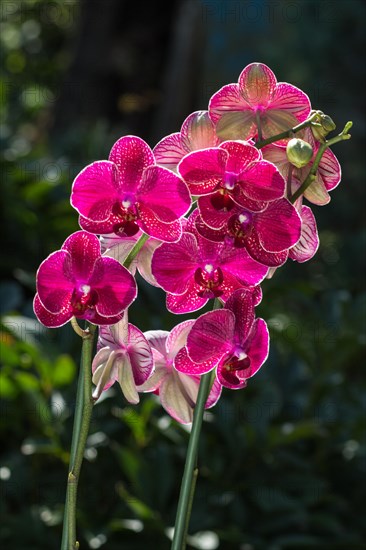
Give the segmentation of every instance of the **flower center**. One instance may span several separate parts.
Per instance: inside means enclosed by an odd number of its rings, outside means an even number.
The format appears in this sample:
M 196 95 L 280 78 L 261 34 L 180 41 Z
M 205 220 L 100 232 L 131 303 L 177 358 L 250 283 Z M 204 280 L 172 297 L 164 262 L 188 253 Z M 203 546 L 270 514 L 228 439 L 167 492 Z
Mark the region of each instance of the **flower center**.
M 119 236 L 133 236 L 139 231 L 139 227 L 137 221 L 139 217 L 138 212 L 138 205 L 135 201 L 135 197 L 130 193 L 126 193 L 120 202 L 116 202 L 112 208 L 112 212 L 117 219 L 113 227 L 114 233 Z
M 71 303 L 73 310 L 73 312 L 76 317 L 81 316 L 85 316 L 88 311 L 92 314 L 98 301 L 98 295 L 96 291 L 86 284 L 83 284 L 78 287 L 74 289 L 71 299 Z
M 245 239 L 250 233 L 252 228 L 253 220 L 253 215 L 250 211 L 243 210 L 240 214 L 236 215 L 230 217 L 228 221 L 228 231 L 230 236 L 234 238 L 234 246 L 243 247 Z
M 202 268 L 197 268 L 195 272 L 194 277 L 196 284 L 199 285 L 199 289 L 197 291 L 197 295 L 201 297 L 210 299 L 220 297 L 223 293 L 220 287 L 224 279 L 222 271 L 220 268 L 215 268 L 212 264 L 208 263 Z
M 227 371 L 227 373 L 234 372 L 240 373 L 241 377 L 242 377 L 245 371 L 249 368 L 251 363 L 250 359 L 244 351 L 243 349 L 238 347 L 230 354 L 224 358 L 221 364 L 221 369 L 224 375 Z
M 212 195 L 210 199 L 211 204 L 215 210 L 220 210 L 225 212 L 233 209 L 235 205 L 234 201 L 231 198 L 227 190 L 222 188 Z

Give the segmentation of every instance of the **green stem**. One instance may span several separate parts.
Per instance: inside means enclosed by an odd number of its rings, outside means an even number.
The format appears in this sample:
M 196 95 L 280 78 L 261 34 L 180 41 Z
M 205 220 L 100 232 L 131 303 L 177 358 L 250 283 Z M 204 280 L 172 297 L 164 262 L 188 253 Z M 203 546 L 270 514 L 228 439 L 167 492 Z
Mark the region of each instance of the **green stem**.
M 77 389 L 76 404 L 71 448 L 65 507 L 61 550 L 74 550 L 80 547 L 76 539 L 76 508 L 78 483 L 89 429 L 93 406 L 92 391 L 92 379 L 91 364 L 96 326 L 89 324 L 88 329 L 82 337 L 83 341 L 81 363 Z
M 260 149 L 267 145 L 282 139 L 290 138 L 295 134 L 301 130 L 311 125 L 315 121 L 319 114 L 313 113 L 308 119 L 296 126 L 290 129 L 276 135 L 263 140 L 260 139 L 255 145 L 258 149 Z
M 149 237 L 150 236 L 144 233 L 139 239 L 134 246 L 123 263 L 124 267 L 128 269 L 142 247 Z
M 293 203 L 299 198 L 314 181 L 316 177 L 316 173 L 323 155 L 326 149 L 332 145 L 341 141 L 347 140 L 351 138 L 351 135 L 348 133 L 353 124 L 350 120 L 345 126 L 341 133 L 333 138 L 324 142 L 319 148 L 310 171 L 305 180 L 289 200 Z
M 203 418 L 204 408 L 212 383 L 212 371 L 201 376 L 197 401 L 195 406 L 192 427 L 188 447 L 179 500 L 178 504 L 174 534 L 171 550 L 184 550 L 185 544 L 186 532 L 188 528 L 190 503 L 193 501 L 192 486 L 194 482 L 194 473 L 196 469 L 196 464 L 199 440 Z

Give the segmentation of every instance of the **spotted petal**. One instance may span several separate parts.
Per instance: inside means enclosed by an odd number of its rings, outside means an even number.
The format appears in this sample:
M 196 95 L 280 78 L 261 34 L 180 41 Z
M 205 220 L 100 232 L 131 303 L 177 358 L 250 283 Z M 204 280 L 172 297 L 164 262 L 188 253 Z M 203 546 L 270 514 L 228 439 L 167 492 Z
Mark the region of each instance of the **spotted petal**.
M 178 170 L 181 175 L 189 187 L 190 191 L 193 195 L 203 195 L 212 192 L 222 181 L 228 156 L 227 152 L 219 148 L 210 148 L 203 150 L 193 152 L 184 157 L 178 166 Z
M 196 321 L 189 334 L 187 340 L 187 348 L 189 356 L 195 363 L 201 363 L 220 358 L 226 351 L 230 351 L 234 337 L 235 325 L 235 316 L 233 312 L 226 309 L 222 309 L 209 312 L 200 316 Z
M 153 152 L 146 142 L 137 136 L 124 136 L 115 143 L 112 148 L 108 159 L 115 164 L 118 168 L 119 184 L 120 188 L 128 192 L 135 192 L 142 178 L 144 170 L 148 167 L 155 164 Z
M 78 231 L 67 238 L 61 249 L 70 252 L 71 262 L 71 268 L 74 279 L 78 282 L 87 283 L 91 277 L 96 260 L 100 257 L 101 253 L 100 243 L 97 237 L 85 231 Z
M 46 258 L 41 264 L 37 272 L 37 290 L 39 299 L 45 308 L 50 312 L 54 314 L 64 312 L 69 306 L 74 286 L 74 280 L 72 270 L 72 262 L 70 254 L 65 250 L 61 250 L 53 253 Z

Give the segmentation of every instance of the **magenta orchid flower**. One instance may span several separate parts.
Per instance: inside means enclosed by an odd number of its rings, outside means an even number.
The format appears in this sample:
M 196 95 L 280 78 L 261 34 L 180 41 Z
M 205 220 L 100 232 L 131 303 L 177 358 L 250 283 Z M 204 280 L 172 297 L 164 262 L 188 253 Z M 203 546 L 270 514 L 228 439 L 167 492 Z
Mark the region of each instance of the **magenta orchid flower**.
M 216 133 L 222 140 L 235 139 L 247 139 L 258 135 L 258 124 L 260 125 L 262 134 L 259 138 L 267 138 L 290 129 L 308 118 L 311 110 L 310 100 L 306 94 L 293 85 L 283 82 L 278 83 L 276 77 L 269 67 L 261 63 L 253 63 L 244 68 L 239 77 L 238 84 L 230 84 L 223 87 L 211 98 L 209 105 L 209 111 L 211 119 L 216 125 Z
M 217 147 L 193 152 L 184 157 L 178 166 L 178 170 L 188 186 L 192 194 L 200 197 L 198 201 L 198 207 L 202 202 L 202 196 L 205 196 L 204 205 L 207 210 L 207 199 L 209 199 L 212 209 L 218 212 L 218 227 L 221 223 L 220 212 L 233 208 L 235 204 L 251 211 L 259 211 L 264 209 L 268 201 L 272 201 L 283 197 L 285 192 L 285 182 L 275 165 L 262 159 L 262 154 L 257 148 L 248 143 L 236 141 L 228 141 Z
M 156 165 L 152 150 L 142 139 L 134 136 L 126 136 L 119 139 L 112 148 L 108 160 L 94 162 L 82 170 L 74 181 L 71 196 L 71 204 L 80 213 L 80 226 L 93 233 L 102 234 L 115 233 L 119 235 L 130 236 L 135 235 L 140 229 L 149 235 L 163 241 L 173 242 L 179 239 L 181 232 L 180 218 L 187 212 L 191 204 L 189 192 L 184 182 L 171 171 Z
M 93 376 L 92 380 L 96 387 L 93 392 L 93 399 L 97 400 L 103 391 L 107 391 L 117 380 L 127 401 L 134 404 L 139 403 L 139 396 L 136 388 L 148 379 L 153 371 L 153 355 L 149 344 L 143 333 L 136 327 L 128 322 L 126 312 L 122 318 L 116 325 L 100 327 L 98 343 L 98 350 L 92 364 Z
M 187 339 L 187 345 L 177 355 L 175 359 L 175 367 L 179 372 L 192 375 L 201 375 L 215 368 L 218 382 L 224 386 L 233 389 L 239 389 L 247 386 L 247 380 L 256 374 L 267 358 L 269 349 L 269 335 L 266 323 L 262 318 L 255 319 L 253 299 L 251 294 L 243 289 L 238 289 L 230 298 L 225 305 L 225 309 L 211 311 L 200 316 L 193 325 Z
M 308 261 L 314 256 L 318 249 L 319 245 L 319 239 L 315 217 L 313 213 L 309 207 L 299 205 L 299 212 L 301 219 L 301 235 L 299 240 L 295 246 L 289 250 L 289 256 L 291 259 L 301 263 Z
M 248 252 L 253 259 L 269 267 L 277 267 L 284 264 L 287 259 L 289 250 L 298 242 L 301 232 L 301 219 L 295 207 L 285 198 L 270 202 L 262 212 L 251 212 L 236 205 L 232 208 L 220 212 L 221 226 L 214 228 L 207 223 L 218 223 L 218 217 L 215 212 L 213 217 L 209 199 L 203 196 L 200 209 L 201 215 L 195 212 L 194 219 L 195 225 L 200 235 L 212 241 L 229 243 L 236 247 L 245 247 Z M 207 210 L 203 209 L 207 203 Z
M 87 320 L 94 324 L 101 325 L 115 324 L 120 318 L 123 312 L 132 302 L 136 298 L 137 290 L 135 280 L 129 271 L 114 259 L 101 256 L 100 242 L 96 236 L 84 231 L 79 231 L 68 237 L 60 250 L 53 253 L 44 260 L 37 271 L 37 292 L 34 302 L 34 310 L 40 322 L 48 327 L 58 327 L 63 325 L 73 317 Z
M 328 147 L 324 152 L 319 164 L 315 179 L 311 184 L 304 192 L 303 196 L 312 203 L 320 206 L 328 204 L 330 201 L 329 191 L 337 187 L 341 180 L 341 167 L 334 153 Z M 312 166 L 321 143 L 315 141 L 310 130 L 306 129 L 303 139 L 312 145 L 313 151 L 313 156 L 309 163 L 303 168 L 297 168 L 293 166 L 287 158 L 286 147 L 281 145 L 273 144 L 267 146 L 262 149 L 264 158 L 275 164 L 282 175 L 287 181 L 290 168 L 292 168 L 292 175 L 291 192 L 294 193 L 306 178 Z
M 201 236 L 191 228 L 194 217 L 190 217 L 188 227 L 189 231 L 184 231 L 180 240 L 176 243 L 164 243 L 154 251 L 152 262 L 152 272 L 157 282 L 167 293 L 167 309 L 173 313 L 185 313 L 197 310 L 204 306 L 210 299 L 219 298 L 225 303 L 233 291 L 244 286 L 255 288 L 264 278 L 268 272 L 268 268 L 252 259 L 244 248 L 236 248 L 230 244 L 213 242 Z M 255 291 L 257 298 L 260 294 Z
M 172 170 L 176 171 L 177 165 L 184 156 L 193 151 L 218 146 L 220 141 L 216 134 L 214 125 L 209 116 L 208 111 L 196 111 L 187 117 L 183 123 L 180 132 L 174 133 L 164 138 L 157 144 L 153 150 L 157 164 Z
M 185 346 L 188 334 L 194 322 L 190 320 L 179 324 L 170 332 L 158 330 L 146 331 L 145 336 L 151 347 L 154 359 L 155 369 L 151 377 L 143 384 L 137 387 L 138 392 L 154 392 L 158 394 L 163 407 L 174 419 L 183 424 L 191 423 L 193 419 L 193 412 L 197 399 L 200 377 L 196 375 L 190 375 L 178 372 L 173 365 L 175 357 L 181 348 Z M 213 386 L 206 403 L 205 408 L 209 408 L 215 405 L 221 394 L 221 385 L 216 381 Z

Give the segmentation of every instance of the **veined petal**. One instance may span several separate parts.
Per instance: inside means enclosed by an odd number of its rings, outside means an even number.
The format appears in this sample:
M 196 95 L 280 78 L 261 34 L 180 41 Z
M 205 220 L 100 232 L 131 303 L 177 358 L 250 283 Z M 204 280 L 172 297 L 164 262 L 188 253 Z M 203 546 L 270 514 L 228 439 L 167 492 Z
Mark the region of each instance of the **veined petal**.
M 174 360 L 174 367 L 179 373 L 186 374 L 192 376 L 198 376 L 206 373 L 212 370 L 217 365 L 218 359 L 214 357 L 200 363 L 196 363 L 189 357 L 186 346 L 179 351 Z
M 51 313 L 60 313 L 69 308 L 72 294 L 74 287 L 74 282 L 72 270 L 72 262 L 70 254 L 65 250 L 60 250 L 51 254 L 43 261 L 38 269 L 36 277 L 37 281 L 37 290 L 39 298 L 43 306 Z
M 209 240 L 216 242 L 222 242 L 227 234 L 227 228 L 225 224 L 219 229 L 214 229 L 210 227 L 205 223 L 200 215 L 195 218 L 195 225 L 196 229 L 201 236 Z M 198 202 L 202 199 L 206 197 L 201 197 Z M 210 214 L 213 211 L 209 210 Z M 221 218 L 220 223 L 221 225 Z M 226 214 L 225 217 L 226 219 Z
M 127 354 L 118 354 L 115 360 L 118 374 L 118 382 L 125 397 L 128 402 L 136 405 L 139 401 L 139 397 L 134 377 L 134 373 L 131 365 L 129 355 Z
M 249 378 L 256 374 L 268 357 L 269 349 L 269 332 L 265 321 L 259 318 L 255 320 L 250 338 L 250 344 L 246 351 L 247 354 L 250 358 L 250 367 L 246 374 L 246 378 Z
M 157 164 L 171 170 L 176 171 L 177 166 L 180 161 L 190 150 L 185 144 L 182 139 L 181 132 L 176 132 L 165 137 L 154 147 L 153 151 Z
M 188 336 L 187 341 L 187 349 L 189 356 L 194 362 L 201 363 L 219 358 L 227 351 L 231 349 L 234 336 L 235 326 L 235 315 L 230 311 L 226 309 L 212 311 L 202 315 L 197 319 Z
M 310 260 L 315 254 L 319 246 L 319 238 L 315 218 L 310 208 L 306 206 L 302 206 L 301 212 L 300 212 L 302 221 L 301 232 L 301 236 L 299 241 L 289 252 L 289 257 L 301 263 Z
M 317 174 L 320 176 L 327 190 L 328 191 L 333 190 L 340 183 L 341 179 L 341 167 L 337 158 L 331 150 L 328 147 L 324 152 L 318 168 Z
M 278 170 L 273 164 L 267 161 L 259 161 L 250 165 L 249 168 L 240 174 L 240 184 L 243 191 L 249 198 L 258 201 L 271 201 L 283 197 L 285 190 L 285 182 Z
M 152 348 L 158 351 L 166 360 L 167 356 L 166 345 L 166 341 L 169 335 L 169 331 L 157 330 L 145 331 L 144 335 L 147 340 Z
M 163 407 L 174 419 L 181 423 L 186 424 L 191 423 L 193 419 L 193 409 L 195 402 L 191 399 L 186 387 L 193 386 L 193 388 L 189 388 L 191 393 L 193 393 L 197 397 L 199 383 L 195 380 L 187 376 L 180 380 L 178 377 L 178 372 L 175 376 L 169 376 L 165 377 L 160 386 L 159 391 L 159 396 Z
M 101 256 L 100 242 L 96 236 L 85 231 L 79 231 L 69 236 L 63 244 L 62 249 L 67 251 L 70 253 L 72 274 L 76 282 L 84 283 L 88 282 L 92 274 L 96 260 Z
M 169 375 L 169 374 L 165 366 L 163 367 L 156 367 L 155 365 L 155 370 L 147 380 L 142 384 L 136 387 L 138 392 L 153 392 L 159 388 L 164 378 Z
M 271 98 L 270 109 L 267 113 L 270 118 L 272 115 L 271 110 L 285 111 L 294 117 L 296 124 L 306 120 L 309 115 L 311 110 L 311 106 L 309 98 L 302 90 L 288 83 L 281 82 L 277 84 L 276 88 Z
M 212 194 L 200 197 L 199 198 L 197 203 L 198 205 L 201 218 L 205 224 L 214 230 L 219 230 L 225 226 L 229 218 L 232 214 L 231 210 L 224 208 L 219 210 L 213 207 L 211 200 L 214 195 L 212 192 Z
M 219 380 L 215 379 L 205 405 L 205 409 L 212 408 L 218 401 L 221 395 L 222 391 L 222 385 L 217 381 Z
M 142 178 L 144 170 L 148 167 L 155 164 L 155 159 L 152 150 L 145 141 L 138 137 L 129 135 L 121 138 L 113 145 L 108 159 L 118 167 L 119 183 L 119 187 L 125 191 L 133 193 L 137 188 Z
M 178 295 L 172 294 L 167 294 L 166 301 L 166 306 L 168 310 L 172 313 L 177 314 L 182 314 L 192 312 L 200 309 L 208 302 L 208 298 L 198 296 L 198 286 L 194 282 L 190 281 L 188 284 L 188 287 L 183 294 Z
M 242 285 L 254 286 L 260 283 L 264 279 L 268 272 L 268 268 L 254 260 L 251 257 L 244 248 L 236 248 L 227 246 L 224 247 L 220 256 L 221 262 L 221 268 L 235 277 Z
M 33 304 L 33 307 L 35 314 L 40 322 L 45 326 L 49 328 L 56 328 L 64 325 L 71 319 L 73 315 L 71 305 L 68 303 L 60 312 L 56 313 L 52 313 L 47 310 L 42 304 L 39 298 L 38 294 L 36 294 Z
M 238 84 L 230 84 L 223 87 L 211 97 L 209 104 L 209 114 L 211 119 L 216 125 L 216 132 L 219 138 L 223 140 L 227 140 L 248 139 L 256 134 L 255 114 L 250 105 L 248 104 L 240 93 Z
M 239 339 L 238 342 L 244 342 L 247 338 L 254 322 L 254 316 L 255 318 L 254 309 L 253 296 L 251 292 L 245 289 L 239 289 L 234 292 L 225 304 L 225 308 L 233 312 L 235 316 L 235 333 Z
M 262 264 L 269 267 L 278 267 L 284 264 L 288 257 L 288 249 L 281 252 L 274 253 L 265 251 L 261 244 L 257 233 L 255 228 L 251 233 L 245 240 L 245 245 L 248 252 L 253 259 Z
M 137 385 L 143 384 L 150 376 L 153 370 L 154 365 L 152 351 L 149 343 L 145 336 L 138 328 L 131 324 L 129 324 L 128 329 L 129 332 L 128 337 L 129 340 L 128 345 L 128 350 L 135 383 Z
M 140 218 L 137 222 L 141 229 L 150 236 L 163 242 L 174 243 L 178 241 L 182 234 L 182 225 L 180 219 L 170 223 L 165 223 L 158 218 L 154 211 L 147 206 L 141 204 L 139 208 L 139 214 Z
M 89 282 L 90 286 L 97 291 L 98 297 L 98 301 L 95 306 L 98 314 L 108 317 L 120 314 L 124 310 L 129 306 L 136 297 L 137 293 L 137 289 L 135 279 L 127 269 L 119 264 L 116 260 L 106 257 L 101 257 L 96 261 L 94 269 L 93 275 Z
M 193 320 L 187 320 L 175 326 L 170 333 L 167 339 L 166 344 L 167 355 L 169 359 L 173 359 L 180 349 L 186 345 L 187 337 L 195 321 Z
M 118 323 L 111 327 L 100 327 L 99 332 L 99 339 L 100 343 L 105 346 L 111 346 L 115 348 L 123 349 L 127 349 L 128 339 L 128 316 L 127 311 L 125 311 L 122 318 Z
M 296 244 L 300 237 L 301 229 L 301 219 L 295 207 L 286 199 L 280 199 L 269 203 L 267 209 L 261 212 L 256 215 L 255 224 L 256 230 L 261 244 L 266 251 L 273 252 L 280 252 L 290 248 Z
M 93 383 L 96 387 L 93 391 L 93 399 L 98 399 L 103 391 L 105 391 L 113 385 L 117 378 L 118 374 L 114 361 L 117 353 L 108 347 L 104 347 L 97 353 L 93 360 L 92 367 L 93 377 L 92 379 Z
M 275 75 L 269 67 L 261 63 L 252 63 L 244 68 L 239 77 L 239 89 L 242 96 L 251 106 L 255 107 L 260 106 L 264 107 L 267 106 L 276 87 L 277 81 Z
M 156 249 L 161 245 L 161 241 L 156 239 L 150 238 L 146 242 L 141 249 L 136 259 L 136 263 L 138 270 L 140 274 L 147 282 L 153 286 L 159 287 L 158 283 L 152 273 L 151 269 L 152 257 Z
M 160 220 L 166 223 L 171 223 L 184 215 L 189 209 L 191 205 L 191 199 L 190 194 L 186 185 L 182 179 L 171 171 L 159 166 L 151 166 L 144 171 L 143 178 L 136 194 L 136 197 L 140 205 L 146 205 L 155 215 Z
M 187 147 L 189 151 L 204 149 L 217 146 L 220 141 L 216 134 L 214 125 L 211 119 L 210 119 L 208 111 L 196 111 L 189 115 L 182 124 L 181 133 L 183 142 Z
M 111 212 L 111 214 L 107 220 L 99 222 L 92 221 L 82 216 L 79 216 L 79 224 L 82 229 L 91 233 L 96 234 L 108 234 L 112 233 L 114 225 L 121 221 L 115 216 Z
M 99 222 L 106 221 L 109 217 L 113 206 L 118 197 L 118 171 L 116 166 L 112 162 L 106 161 L 96 161 L 83 169 L 74 180 L 71 195 L 71 205 L 84 217 L 92 221 Z
M 212 192 L 221 183 L 225 169 L 226 163 L 228 156 L 227 152 L 219 148 L 211 148 L 193 152 L 184 157 L 178 166 L 178 170 L 193 195 L 203 195 Z
M 319 206 L 323 206 L 329 203 L 331 199 L 323 181 L 317 172 L 315 180 L 308 186 L 304 193 L 304 197 L 310 202 L 314 204 Z M 292 183 L 292 189 L 297 190 L 300 186 L 300 182 L 293 180 Z
M 248 143 L 237 141 L 226 141 L 220 145 L 220 149 L 223 149 L 229 153 L 229 156 L 226 165 L 226 171 L 239 174 L 245 170 L 252 163 L 263 159 L 261 153 L 256 147 Z
M 183 233 L 181 239 L 176 243 L 163 243 L 154 253 L 152 259 L 152 273 L 158 283 L 165 291 L 177 294 L 182 294 L 187 288 L 189 281 L 193 276 L 194 272 L 197 267 L 197 260 L 198 250 L 196 238 L 191 233 Z

